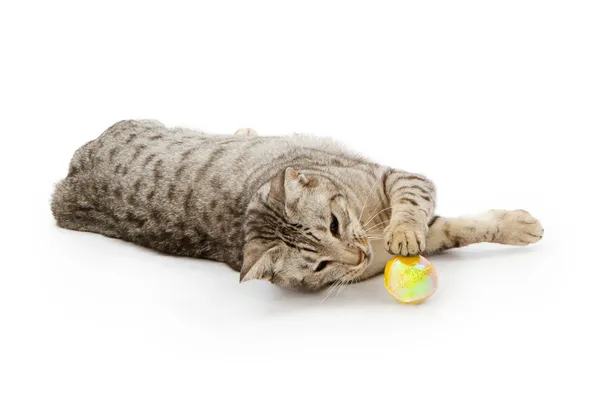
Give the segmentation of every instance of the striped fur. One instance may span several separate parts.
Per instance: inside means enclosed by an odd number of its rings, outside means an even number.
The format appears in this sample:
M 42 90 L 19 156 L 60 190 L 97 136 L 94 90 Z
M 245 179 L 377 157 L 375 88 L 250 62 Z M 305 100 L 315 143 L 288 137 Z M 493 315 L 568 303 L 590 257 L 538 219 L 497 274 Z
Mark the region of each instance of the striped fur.
M 484 241 L 516 245 L 532 244 L 542 237 L 541 224 L 524 211 L 493 210 L 479 216 L 449 219 L 434 215 L 436 197 L 434 185 L 423 176 L 378 165 L 330 140 L 299 135 L 280 137 L 262 137 L 245 128 L 232 136 L 215 136 L 185 129 L 170 129 L 153 120 L 127 120 L 111 126 L 101 136 L 78 149 L 72 159 L 67 177 L 57 184 L 52 201 L 52 211 L 60 227 L 76 230 L 94 232 L 128 241 L 166 253 L 222 261 L 240 272 L 240 280 L 265 279 L 284 287 L 302 290 L 316 290 L 336 281 L 357 281 L 381 273 L 389 254 L 431 253 Z M 333 216 L 339 229 L 332 234 Z

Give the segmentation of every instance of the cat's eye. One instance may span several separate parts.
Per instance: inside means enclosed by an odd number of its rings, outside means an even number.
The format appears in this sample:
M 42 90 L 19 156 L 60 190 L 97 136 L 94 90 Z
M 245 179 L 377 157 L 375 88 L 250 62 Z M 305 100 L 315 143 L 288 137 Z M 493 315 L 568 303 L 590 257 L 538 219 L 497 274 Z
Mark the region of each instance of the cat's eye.
M 318 265 L 316 269 L 315 268 L 315 272 L 319 272 L 323 270 L 328 266 L 329 262 L 327 261 L 321 261 Z
M 330 230 L 333 235 L 337 237 L 339 236 L 339 224 L 338 220 L 335 215 L 332 214 L 331 217 L 330 226 Z

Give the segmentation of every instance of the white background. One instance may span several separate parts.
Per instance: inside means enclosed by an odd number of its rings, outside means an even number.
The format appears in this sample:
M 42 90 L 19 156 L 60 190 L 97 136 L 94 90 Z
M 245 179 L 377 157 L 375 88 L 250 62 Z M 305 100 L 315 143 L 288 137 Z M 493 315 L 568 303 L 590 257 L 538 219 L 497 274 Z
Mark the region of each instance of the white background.
M 166 2 L 3 1 L 0 7 L 1 224 L 0 315 L 0 398 L 5 399 L 298 398 L 424 399 L 429 398 L 598 398 L 599 278 L 597 215 L 598 155 L 594 139 L 600 132 L 600 7 L 597 1 L 441 1 L 349 2 L 224 1 Z M 322 303 L 323 294 L 300 296 L 259 281 L 240 285 L 236 274 L 224 265 L 163 255 L 98 235 L 61 230 L 55 226 L 48 204 L 54 183 L 65 176 L 72 152 L 116 121 L 128 118 L 148 118 L 225 135 L 246 126 L 268 135 L 302 132 L 335 137 L 383 164 L 426 174 L 438 184 L 440 213 L 448 216 L 484 211 L 490 208 L 525 208 L 544 223 L 546 236 L 539 244 L 522 249 L 480 244 L 432 258 L 441 278 L 438 292 L 420 307 L 402 306 L 386 294 L 381 277 L 349 288 Z

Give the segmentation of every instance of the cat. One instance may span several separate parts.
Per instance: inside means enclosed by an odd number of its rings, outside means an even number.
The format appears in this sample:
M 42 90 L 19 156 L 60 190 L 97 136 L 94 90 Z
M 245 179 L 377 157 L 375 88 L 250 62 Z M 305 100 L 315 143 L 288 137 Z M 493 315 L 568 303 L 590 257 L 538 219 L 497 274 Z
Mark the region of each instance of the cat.
M 333 140 L 303 135 L 264 137 L 249 129 L 241 129 L 232 136 L 213 135 L 182 128 L 169 128 L 154 120 L 125 120 L 112 125 L 97 138 L 78 149 L 72 158 L 66 178 L 56 184 L 51 203 L 52 212 L 59 227 L 118 238 L 169 254 L 209 259 L 226 263 L 239 273 L 240 282 L 261 278 L 288 289 L 314 291 L 335 283 L 356 282 L 382 273 L 386 262 L 393 255 L 429 254 L 481 242 L 526 245 L 539 241 L 544 233 L 540 222 L 524 210 L 492 210 L 476 216 L 447 218 L 435 215 L 436 193 L 434 184 L 424 176 L 380 165 L 348 150 Z

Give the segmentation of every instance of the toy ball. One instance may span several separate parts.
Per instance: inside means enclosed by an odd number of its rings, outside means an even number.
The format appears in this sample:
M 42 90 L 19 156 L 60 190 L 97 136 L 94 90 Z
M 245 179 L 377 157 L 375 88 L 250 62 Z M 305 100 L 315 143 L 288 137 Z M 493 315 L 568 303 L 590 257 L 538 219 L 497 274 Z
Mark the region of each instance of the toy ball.
M 384 274 L 384 284 L 389 293 L 397 300 L 402 303 L 409 304 L 417 304 L 422 302 L 429 298 L 436 291 L 438 284 L 438 277 L 433 265 L 423 256 L 403 257 L 398 256 L 392 259 L 387 262 Z

